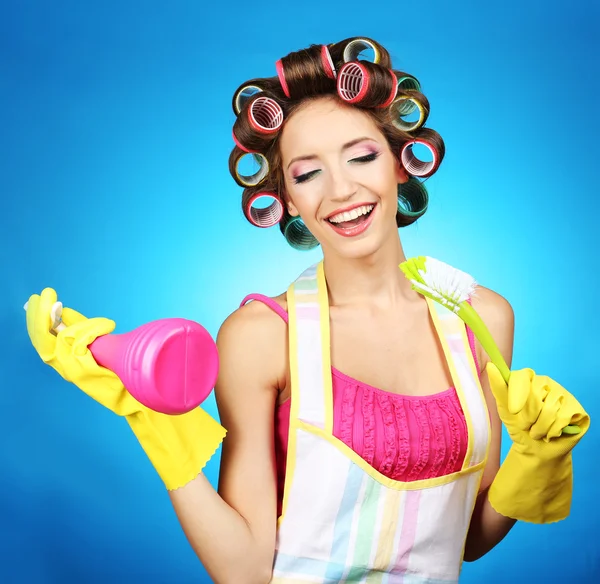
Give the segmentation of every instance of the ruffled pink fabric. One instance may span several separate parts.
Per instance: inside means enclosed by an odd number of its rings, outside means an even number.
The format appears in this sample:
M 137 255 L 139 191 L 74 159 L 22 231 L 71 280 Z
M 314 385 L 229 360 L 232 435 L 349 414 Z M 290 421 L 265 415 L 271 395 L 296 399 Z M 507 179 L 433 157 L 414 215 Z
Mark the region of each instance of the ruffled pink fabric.
M 466 421 L 456 390 L 452 387 L 431 395 L 423 396 L 406 396 L 385 391 L 353 379 L 332 367 L 333 402 L 334 416 L 333 434 L 374 468 L 385 476 L 398 481 L 414 481 L 446 475 L 460 470 L 466 454 L 468 438 Z M 290 409 L 291 400 L 287 399 L 277 408 L 275 414 L 275 447 L 277 468 L 279 513 L 281 509 L 286 468 Z M 274 310 L 287 322 L 287 313 L 270 298 L 260 295 L 250 295 L 244 299 L 243 304 L 250 299 L 262 301 Z M 476 362 L 473 334 L 468 330 L 469 341 Z
M 381 390 L 355 380 L 332 367 L 334 419 L 333 434 L 383 475 L 398 481 L 411 481 L 441 476 L 458 471 L 462 466 L 466 452 L 468 439 L 466 422 L 458 396 L 454 387 L 433 395 L 419 397 L 398 395 Z M 281 509 L 286 468 L 290 409 L 291 400 L 287 399 L 275 410 L 275 445 L 277 468 L 279 513 Z

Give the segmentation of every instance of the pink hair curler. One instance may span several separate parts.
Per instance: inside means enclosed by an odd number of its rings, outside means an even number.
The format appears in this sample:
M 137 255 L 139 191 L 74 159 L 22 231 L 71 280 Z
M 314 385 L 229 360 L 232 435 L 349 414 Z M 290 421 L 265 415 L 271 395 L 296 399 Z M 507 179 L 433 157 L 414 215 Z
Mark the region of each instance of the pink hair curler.
M 369 88 L 369 74 L 365 67 L 360 62 L 349 62 L 342 66 L 337 77 L 337 90 L 340 97 L 345 101 L 351 104 L 359 103 L 365 96 Z
M 322 64 L 326 75 L 332 79 L 336 79 L 337 74 L 335 68 L 330 52 L 327 45 L 322 45 L 321 50 Z
M 429 177 L 436 171 L 440 163 L 440 156 L 436 147 L 431 143 L 422 139 L 416 138 L 405 144 L 401 150 L 400 157 L 403 165 L 407 172 L 413 176 L 418 177 Z M 413 144 L 420 144 L 426 147 L 432 153 L 433 161 L 422 161 L 415 156 L 413 149 Z
M 164 318 L 147 323 L 127 333 L 102 335 L 92 342 L 89 348 L 96 362 L 115 373 L 132 396 L 145 406 L 158 412 L 172 415 L 186 413 L 200 405 L 210 394 L 217 380 L 219 362 L 216 344 L 206 329 L 196 322 L 180 318 Z M 56 302 L 52 309 L 51 316 L 53 324 L 52 329 L 56 334 L 66 326 L 61 321 L 62 303 Z
M 283 206 L 279 197 L 274 192 L 262 191 L 254 192 L 248 190 L 243 193 L 242 202 L 245 216 L 252 224 L 258 227 L 265 228 L 271 227 L 279 222 L 283 215 Z M 268 198 L 272 199 L 272 203 L 268 206 L 264 208 L 256 208 L 252 205 L 260 198 Z
M 390 68 L 388 70 L 392 78 L 392 89 L 388 98 L 385 102 L 377 107 L 384 108 L 390 106 L 395 99 L 397 95 L 398 89 L 398 84 L 397 77 L 394 72 Z
M 282 127 L 284 116 L 283 109 L 275 99 L 262 95 L 260 92 L 247 99 L 245 103 L 244 108 L 236 120 L 232 130 L 232 136 L 235 143 L 240 149 L 247 153 L 255 153 L 264 148 L 267 142 L 272 141 L 274 134 Z M 244 127 L 244 124 L 249 124 L 252 130 L 248 133 L 248 128 L 244 128 L 245 138 L 240 138 L 240 127 Z
M 353 61 L 344 64 L 341 68 L 337 80 L 337 87 L 338 95 L 346 102 L 352 104 L 358 104 L 364 100 L 370 90 L 370 83 L 371 75 L 368 69 L 363 63 L 357 61 Z M 395 74 L 392 70 L 388 69 L 392 81 L 390 94 L 384 102 L 377 105 L 378 108 L 386 108 L 393 102 L 397 94 L 398 88 L 397 78 Z
M 253 151 L 248 149 L 242 144 L 240 142 L 237 138 L 233 129 L 232 131 L 232 135 L 234 143 L 236 144 L 238 148 L 248 154 L 251 154 L 255 152 Z
M 285 76 L 283 64 L 281 59 L 276 61 L 276 71 L 283 91 L 286 97 L 290 98 L 290 94 L 289 90 Z
M 250 123 L 254 130 L 263 134 L 270 134 L 277 131 L 281 126 L 283 122 L 283 111 L 280 105 L 272 98 L 264 96 L 260 96 L 253 100 L 248 110 Z

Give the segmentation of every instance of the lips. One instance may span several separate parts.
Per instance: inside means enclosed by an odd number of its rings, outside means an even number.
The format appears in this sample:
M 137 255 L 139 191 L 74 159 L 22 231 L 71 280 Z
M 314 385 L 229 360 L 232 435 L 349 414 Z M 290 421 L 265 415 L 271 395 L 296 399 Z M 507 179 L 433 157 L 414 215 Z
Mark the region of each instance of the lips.
M 350 212 L 361 207 L 367 207 L 374 206 L 374 203 L 363 202 L 357 203 L 342 209 L 338 209 L 324 218 L 329 221 L 337 215 Z
M 354 217 L 348 221 L 342 221 L 337 223 L 327 220 L 328 225 L 338 234 L 347 237 L 354 237 L 365 232 L 371 224 L 378 205 L 370 204 L 366 205 L 360 204 L 344 210 L 342 212 L 337 211 L 329 217 L 337 219 L 343 218 L 339 216 L 361 207 L 373 207 L 367 214 L 361 214 Z

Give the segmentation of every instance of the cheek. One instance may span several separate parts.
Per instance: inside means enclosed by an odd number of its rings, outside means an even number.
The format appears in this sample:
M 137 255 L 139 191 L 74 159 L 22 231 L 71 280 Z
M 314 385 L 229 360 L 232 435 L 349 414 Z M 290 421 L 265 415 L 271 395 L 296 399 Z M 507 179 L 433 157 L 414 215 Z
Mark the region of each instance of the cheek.
M 310 189 L 305 186 L 301 189 L 296 188 L 292 185 L 289 198 L 297 212 L 302 218 L 304 222 L 308 224 L 313 223 L 316 221 L 315 217 L 318 216 L 321 199 L 315 191 L 314 189 Z
M 391 198 L 396 198 L 397 194 L 398 182 L 394 172 L 380 172 L 373 182 L 373 188 L 384 198 L 393 197 Z

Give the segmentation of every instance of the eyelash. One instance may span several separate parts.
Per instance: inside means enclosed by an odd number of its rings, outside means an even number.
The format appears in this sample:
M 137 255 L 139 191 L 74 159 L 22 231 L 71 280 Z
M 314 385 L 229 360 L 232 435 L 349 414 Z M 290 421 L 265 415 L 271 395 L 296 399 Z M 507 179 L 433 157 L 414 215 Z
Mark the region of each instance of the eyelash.
M 370 154 L 352 159 L 350 162 L 357 162 L 361 164 L 367 163 L 375 160 L 381 154 L 378 152 L 372 152 Z M 311 178 L 317 173 L 321 171 L 316 170 L 294 177 L 294 183 L 299 184 L 305 182 Z

